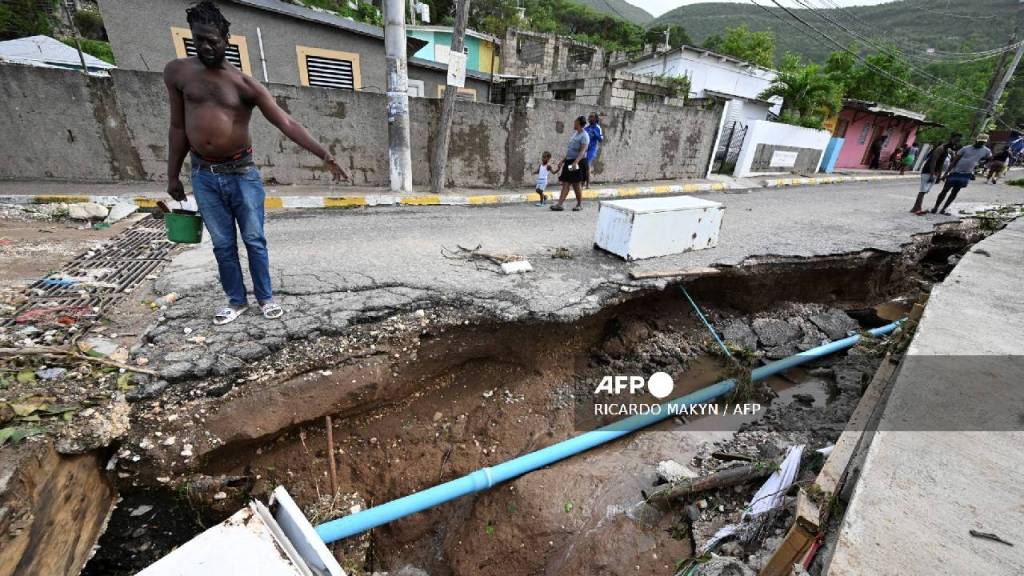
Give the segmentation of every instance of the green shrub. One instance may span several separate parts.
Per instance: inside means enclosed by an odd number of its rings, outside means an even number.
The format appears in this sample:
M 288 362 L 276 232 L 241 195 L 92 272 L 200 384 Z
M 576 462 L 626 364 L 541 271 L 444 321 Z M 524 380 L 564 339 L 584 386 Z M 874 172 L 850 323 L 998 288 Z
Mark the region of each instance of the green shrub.
M 97 12 L 89 10 L 79 10 L 73 14 L 74 23 L 80 35 L 86 38 L 94 40 L 106 41 L 107 37 L 103 21 L 101 15 Z
M 12 39 L 36 35 L 52 35 L 52 23 L 47 13 L 40 7 L 40 3 L 33 0 L 8 0 L 0 4 L 0 40 Z
M 80 38 L 81 50 L 85 53 L 100 59 L 111 64 L 116 64 L 112 50 L 109 42 L 84 38 Z M 61 41 L 72 47 L 76 47 L 74 38 L 62 38 Z

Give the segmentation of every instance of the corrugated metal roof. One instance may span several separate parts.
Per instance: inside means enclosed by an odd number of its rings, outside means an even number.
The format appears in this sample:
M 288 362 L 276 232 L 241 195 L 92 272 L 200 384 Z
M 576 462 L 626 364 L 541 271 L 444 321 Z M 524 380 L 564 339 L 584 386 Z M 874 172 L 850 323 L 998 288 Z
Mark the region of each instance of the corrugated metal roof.
M 448 68 L 447 64 L 419 58 L 408 57 L 408 65 L 413 66 L 441 71 L 446 73 Z M 491 75 L 466 68 L 466 77 L 488 82 L 491 78 Z
M 0 62 L 4 62 L 42 67 L 57 68 L 68 68 L 81 69 L 81 61 L 77 49 L 67 45 L 60 41 L 44 35 L 34 36 L 0 42 Z M 92 74 L 105 75 L 107 70 L 117 67 L 88 54 L 83 54 L 87 67 Z
M 377 38 L 383 39 L 384 33 L 382 28 L 349 19 L 329 12 L 296 5 L 276 0 L 231 0 L 237 4 L 243 5 L 326 25 Z
M 416 31 L 442 32 L 452 34 L 454 28 L 450 26 L 432 25 L 406 25 L 407 30 Z M 501 44 L 502 40 L 495 36 L 473 30 L 467 28 L 465 31 L 466 35 L 489 41 L 495 44 Z
M 926 114 L 887 105 L 883 103 L 862 100 L 850 98 L 846 98 L 842 100 L 845 107 L 863 110 L 880 114 L 925 122 Z

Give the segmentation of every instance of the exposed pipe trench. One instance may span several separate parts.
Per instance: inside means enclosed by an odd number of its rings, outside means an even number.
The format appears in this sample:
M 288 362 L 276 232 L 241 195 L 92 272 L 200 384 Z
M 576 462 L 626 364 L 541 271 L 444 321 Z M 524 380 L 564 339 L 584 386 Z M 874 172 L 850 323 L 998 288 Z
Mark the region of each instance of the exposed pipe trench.
M 413 343 L 405 335 L 372 337 L 375 323 L 365 329 L 379 349 L 402 354 L 402 359 L 384 363 L 373 385 L 342 394 L 353 375 L 330 356 L 302 363 L 311 380 L 295 377 L 296 383 L 316 393 L 289 399 L 270 395 L 275 410 L 256 413 L 259 431 L 244 439 L 230 439 L 172 485 L 159 478 L 172 475 L 152 462 L 118 464 L 123 499 L 85 574 L 131 574 L 223 517 L 245 499 L 264 496 L 275 483 L 286 483 L 315 525 L 358 505 L 365 508 L 477 469 L 534 450 L 536 441 L 565 439 L 572 427 L 571 404 L 602 373 L 646 373 L 669 366 L 680 392 L 694 390 L 720 377 L 720 363 L 708 352 L 715 344 L 698 342 L 703 329 L 686 299 L 671 290 L 624 295 L 597 313 L 572 324 L 490 323 L 430 324 Z M 595 478 L 621 473 L 626 480 L 649 480 L 634 468 L 619 470 L 614 446 L 562 463 L 571 468 L 572 481 L 542 469 L 504 486 L 382 526 L 367 536 L 342 540 L 336 552 L 349 559 L 346 570 L 398 567 L 410 562 L 430 573 L 499 574 L 502 562 L 509 560 L 571 573 L 635 561 L 646 566 L 661 563 L 625 557 L 615 545 L 576 532 L 577 524 L 562 526 L 565 500 L 575 499 L 575 511 L 599 510 L 593 518 L 620 532 L 627 520 L 598 518 L 605 504 L 622 500 L 614 489 L 593 502 L 580 500 Z M 686 283 L 686 288 L 717 323 L 741 314 L 756 315 L 782 301 L 843 308 L 865 329 L 883 325 L 908 311 L 897 302 L 942 279 L 957 257 L 987 233 L 968 222 L 918 237 L 899 254 L 873 251 L 813 258 L 763 256 Z M 252 412 L 243 394 L 217 402 L 221 420 Z M 675 452 L 660 450 L 665 441 L 641 443 L 643 452 L 625 463 L 671 454 L 689 458 L 686 445 Z M 326 455 L 327 451 L 339 453 L 337 502 L 330 498 Z M 320 425 L 325 412 L 308 406 L 330 404 L 337 450 L 331 450 Z M 564 553 L 522 554 L 521 545 L 534 550 L 574 534 Z M 686 552 L 671 539 L 658 540 L 659 557 Z M 155 505 L 161 514 L 143 522 L 130 511 Z M 277 381 L 263 387 L 245 386 L 253 396 L 283 388 Z M 310 415 L 298 426 L 295 417 L 274 419 L 282 411 Z M 656 536 L 638 529 L 629 533 L 654 541 Z M 768 381 L 773 388 L 786 387 L 778 375 Z M 807 375 L 799 371 L 789 374 L 803 382 Z M 317 377 L 320 370 L 335 371 L 333 376 Z M 487 530 L 494 521 L 502 524 L 497 532 Z
M 316 526 L 316 533 L 328 544 L 366 531 L 389 522 L 472 493 L 482 491 L 504 482 L 629 434 L 671 417 L 674 412 L 668 406 L 680 407 L 708 402 L 732 392 L 737 386 L 736 379 L 727 379 L 662 404 L 662 409 L 656 413 L 637 415 L 513 459 L 492 467 L 485 467 L 465 476 L 366 510 Z M 853 346 L 862 338 L 856 334 L 756 368 L 751 373 L 751 381 L 760 381 L 793 367 Z M 890 333 L 900 325 L 898 321 L 868 331 L 869 336 L 878 337 Z

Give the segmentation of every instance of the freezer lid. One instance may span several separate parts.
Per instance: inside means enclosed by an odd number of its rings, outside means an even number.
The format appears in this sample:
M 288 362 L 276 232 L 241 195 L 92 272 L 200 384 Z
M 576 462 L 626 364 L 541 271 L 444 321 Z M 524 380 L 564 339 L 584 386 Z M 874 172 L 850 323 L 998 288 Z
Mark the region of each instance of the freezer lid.
M 691 196 L 672 196 L 670 197 L 662 197 L 614 200 L 600 202 L 601 207 L 606 207 L 625 212 L 637 214 L 642 214 L 672 211 L 700 209 L 721 209 L 725 207 L 720 203 Z

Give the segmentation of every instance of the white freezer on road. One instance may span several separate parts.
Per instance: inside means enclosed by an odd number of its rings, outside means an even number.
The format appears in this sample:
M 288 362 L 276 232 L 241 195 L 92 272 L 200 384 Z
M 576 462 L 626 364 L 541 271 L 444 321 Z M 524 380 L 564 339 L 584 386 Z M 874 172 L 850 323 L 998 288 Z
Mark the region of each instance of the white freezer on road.
M 690 196 L 664 197 L 605 201 L 600 203 L 597 229 L 594 242 L 598 247 L 628 260 L 644 259 L 709 248 L 717 246 L 720 228 L 725 208 L 722 204 Z

